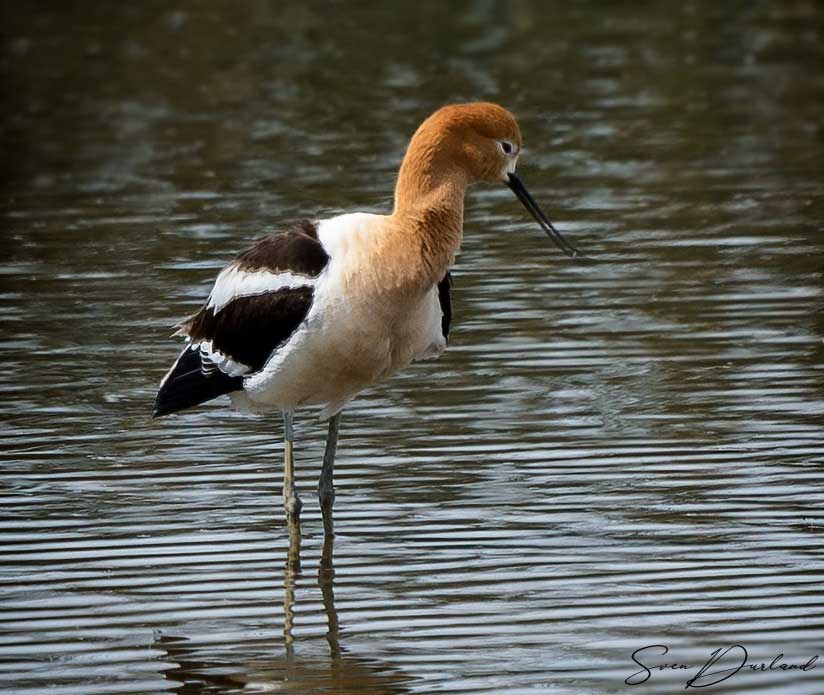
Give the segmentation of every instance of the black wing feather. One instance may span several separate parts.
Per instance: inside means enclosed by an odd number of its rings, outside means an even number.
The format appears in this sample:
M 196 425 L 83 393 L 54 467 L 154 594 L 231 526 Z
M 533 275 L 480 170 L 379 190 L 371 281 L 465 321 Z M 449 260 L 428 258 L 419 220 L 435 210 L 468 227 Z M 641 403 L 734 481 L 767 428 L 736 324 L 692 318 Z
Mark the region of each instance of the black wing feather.
M 329 258 L 317 235 L 317 226 L 310 221 L 306 220 L 289 230 L 264 237 L 238 255 L 233 263 L 240 269 L 253 271 L 260 269 L 267 269 L 274 272 L 286 270 L 310 277 L 316 277 L 325 267 Z
M 249 367 L 252 373 L 262 368 L 275 349 L 286 341 L 304 320 L 311 306 L 314 292 L 312 287 L 301 287 L 283 289 L 258 295 L 236 298 L 215 315 L 213 308 L 203 308 L 192 320 L 186 331 L 193 342 L 210 340 L 214 349 Z
M 198 344 L 208 341 L 213 351 L 217 351 L 248 368 L 247 374 L 260 370 L 279 346 L 283 345 L 306 318 L 313 300 L 314 288 L 310 286 L 279 289 L 255 295 L 236 297 L 216 313 L 212 307 L 205 306 L 196 314 L 182 324 L 180 332 L 189 338 L 192 346 L 186 348 L 164 381 L 156 397 L 153 417 L 160 417 L 207 401 L 243 388 L 243 376 L 229 376 L 201 354 Z M 266 269 L 276 272 L 290 271 L 308 278 L 318 277 L 330 259 L 317 237 L 316 225 L 305 220 L 296 228 L 266 237 L 237 257 L 233 265 L 240 270 L 250 271 Z
M 242 388 L 242 377 L 231 377 L 218 370 L 204 371 L 199 349 L 186 346 L 157 394 L 152 414 L 153 418 L 164 416 L 199 404 Z
M 444 339 L 448 339 L 450 329 L 452 320 L 452 306 L 451 297 L 452 277 L 448 270 L 446 274 L 438 284 L 438 296 L 440 305 L 442 312 L 442 332 Z

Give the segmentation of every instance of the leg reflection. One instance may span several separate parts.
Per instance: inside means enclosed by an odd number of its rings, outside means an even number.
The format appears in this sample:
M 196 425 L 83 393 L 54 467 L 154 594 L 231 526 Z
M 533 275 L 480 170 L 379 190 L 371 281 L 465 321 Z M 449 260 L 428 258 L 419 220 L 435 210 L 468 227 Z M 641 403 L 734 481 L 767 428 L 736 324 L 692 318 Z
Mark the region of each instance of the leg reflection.
M 234 694 L 241 690 L 256 692 L 333 693 L 337 695 L 401 695 L 407 693 L 411 679 L 387 661 L 383 661 L 373 653 L 355 655 L 341 643 L 334 588 L 334 536 L 324 532 L 317 577 L 322 606 L 318 606 L 317 591 L 311 591 L 302 573 L 301 552 L 301 527 L 296 517 L 287 524 L 289 543 L 284 566 L 283 627 L 284 645 L 261 645 L 258 627 L 248 634 L 236 627 L 232 641 L 223 646 L 195 632 L 196 640 L 184 635 L 172 636 L 158 632 L 155 644 L 167 654 L 166 660 L 175 666 L 164 674 L 178 695 L 200 695 L 204 692 Z M 327 622 L 325 641 L 316 633 L 312 635 L 312 619 L 306 620 L 306 635 L 294 635 L 302 618 L 322 610 Z M 315 596 L 306 598 L 299 611 L 295 611 L 297 591 Z M 260 627 L 272 628 L 272 617 L 262 615 Z
M 328 630 L 326 636 L 333 665 L 339 661 L 341 654 L 339 638 L 338 617 L 335 606 L 334 589 L 334 567 L 333 563 L 334 543 L 334 535 L 325 532 L 318 574 L 318 583 L 321 590 L 323 604 L 327 619 Z
M 301 549 L 301 533 L 299 520 L 296 516 L 288 515 L 287 520 L 289 539 L 289 544 L 284 575 L 284 624 L 283 631 L 285 642 L 287 659 L 294 656 L 294 638 L 293 634 L 294 618 L 295 592 L 298 578 L 301 571 L 300 553 Z

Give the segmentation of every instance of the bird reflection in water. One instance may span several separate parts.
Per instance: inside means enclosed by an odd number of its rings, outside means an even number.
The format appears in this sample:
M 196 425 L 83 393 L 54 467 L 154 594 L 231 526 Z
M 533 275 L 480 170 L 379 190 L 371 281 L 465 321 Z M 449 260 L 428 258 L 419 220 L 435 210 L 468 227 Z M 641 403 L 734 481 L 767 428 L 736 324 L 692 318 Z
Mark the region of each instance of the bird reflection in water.
M 289 547 L 284 570 L 284 646 L 273 647 L 271 656 L 261 652 L 259 643 L 255 644 L 256 656 L 241 663 L 230 661 L 231 654 L 236 653 L 237 645 L 227 645 L 224 651 L 212 645 L 205 646 L 193 643 L 188 638 L 160 635 L 155 645 L 166 653 L 166 660 L 175 666 L 166 673 L 167 680 L 178 684 L 169 688 L 178 695 L 243 693 L 258 692 L 316 693 L 394 695 L 408 694 L 409 677 L 375 659 L 351 655 L 340 643 L 339 626 L 334 594 L 334 535 L 329 533 L 331 520 L 325 522 L 325 532 L 317 577 L 327 624 L 325 653 L 318 654 L 317 640 L 311 637 L 299 638 L 294 635 L 296 594 L 304 578 L 301 562 L 301 532 L 299 522 L 289 521 Z

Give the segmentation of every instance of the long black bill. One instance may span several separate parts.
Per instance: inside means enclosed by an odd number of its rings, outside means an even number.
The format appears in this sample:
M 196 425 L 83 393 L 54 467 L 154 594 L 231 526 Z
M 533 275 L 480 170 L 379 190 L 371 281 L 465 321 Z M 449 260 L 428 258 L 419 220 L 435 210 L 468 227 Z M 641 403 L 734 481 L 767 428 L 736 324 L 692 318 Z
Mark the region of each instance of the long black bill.
M 522 203 L 533 216 L 545 232 L 559 248 L 569 257 L 577 257 L 579 253 L 555 228 L 544 214 L 519 177 L 513 173 L 509 173 L 507 185 L 515 194 Z

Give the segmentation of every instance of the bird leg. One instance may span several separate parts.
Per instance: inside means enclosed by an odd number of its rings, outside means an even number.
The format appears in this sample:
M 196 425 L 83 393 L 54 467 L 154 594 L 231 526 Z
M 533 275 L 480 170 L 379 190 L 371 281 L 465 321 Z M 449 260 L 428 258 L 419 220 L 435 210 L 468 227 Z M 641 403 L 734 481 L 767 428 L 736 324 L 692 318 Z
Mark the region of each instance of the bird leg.
M 329 421 L 327 441 L 323 459 L 322 469 L 318 485 L 318 494 L 323 518 L 325 534 L 329 536 L 334 535 L 332 521 L 332 512 L 335 496 L 333 480 L 333 469 L 341 417 L 341 413 L 337 412 Z
M 297 493 L 294 477 L 294 465 L 293 446 L 294 442 L 293 421 L 292 413 L 283 411 L 285 448 L 284 446 L 284 473 L 283 492 L 284 506 L 287 513 L 291 519 L 298 519 L 302 505 Z

